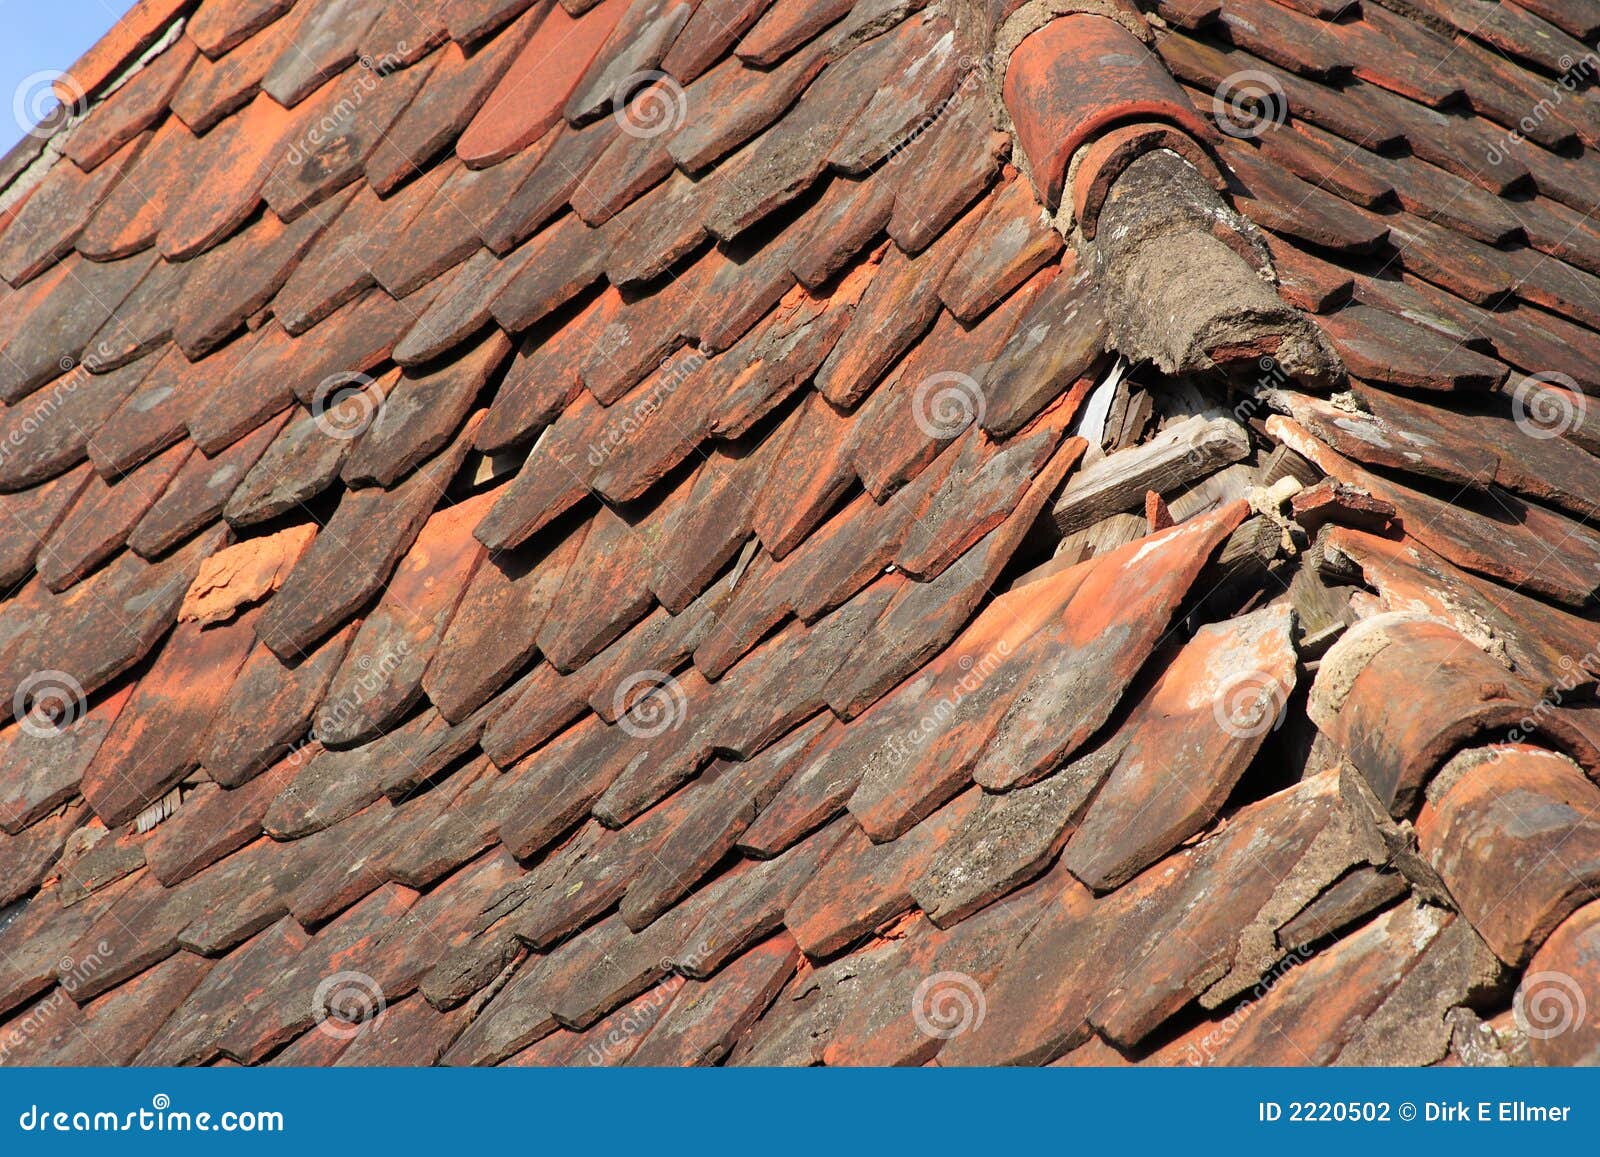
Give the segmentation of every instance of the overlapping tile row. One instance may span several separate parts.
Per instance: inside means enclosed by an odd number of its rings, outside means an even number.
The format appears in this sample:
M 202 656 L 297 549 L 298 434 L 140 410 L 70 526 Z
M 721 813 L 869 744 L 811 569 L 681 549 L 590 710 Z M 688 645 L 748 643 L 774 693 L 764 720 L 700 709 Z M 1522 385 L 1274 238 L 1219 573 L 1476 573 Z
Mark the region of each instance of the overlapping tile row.
M 962 77 L 949 20 L 906 4 L 784 11 L 762 5 L 448 4 L 431 13 L 373 3 L 207 3 L 151 13 L 153 33 L 124 28 L 62 82 L 82 118 L 45 146 L 56 159 L 12 200 L 0 246 L 6 289 L 4 498 L 23 531 L 8 552 L 6 790 L 5 1050 L 8 1062 L 259 1061 L 428 1063 L 461 1055 L 505 1015 L 478 1016 L 502 969 L 682 922 L 711 880 L 761 924 L 680 970 L 721 1000 L 662 1028 L 641 1060 L 700 1062 L 724 1057 L 799 966 L 764 887 L 795 893 L 848 825 L 845 800 L 785 786 L 800 760 L 939 654 L 969 625 L 1083 448 L 1063 436 L 1098 352 L 1092 326 L 1049 381 L 989 370 L 1019 327 L 1076 275 Z M 365 1002 L 387 1007 L 384 1036 L 333 1033 Z M 125 83 L 115 78 L 164 37 Z
M 2 731 L 0 1049 L 8 1063 L 564 1064 L 1322 1061 L 1444 1057 L 1451 1007 L 1503 1008 L 1514 972 L 1547 955 L 1580 975 L 1588 876 L 1539 872 L 1542 836 L 1521 847 L 1535 886 L 1495 876 L 1491 826 L 1555 805 L 1586 848 L 1598 731 L 1564 699 L 1493 760 L 1434 776 L 1457 747 L 1518 726 L 1554 688 L 1588 687 L 1568 651 L 1596 582 L 1585 531 L 1591 462 L 1580 436 L 1525 444 L 1502 396 L 1506 362 L 1587 348 L 1580 260 L 1509 311 L 1516 352 L 1487 329 L 1459 342 L 1497 267 L 1469 247 L 1508 243 L 1526 223 L 1483 237 L 1425 207 L 1451 178 L 1503 208 L 1571 214 L 1554 191 L 1520 205 L 1496 196 L 1523 178 L 1453 174 L 1454 142 L 1369 162 L 1311 214 L 1283 189 L 1329 141 L 1221 153 L 1252 192 L 1288 294 L 1316 300 L 1372 414 L 1290 392 L 1257 432 L 1394 507 L 1403 541 L 1332 526 L 1320 546 L 1362 571 L 1364 612 L 1406 612 L 1395 648 L 1343 643 L 1351 686 L 1318 690 L 1289 598 L 1218 599 L 1218 556 L 1253 511 L 1233 501 L 1080 562 L 1037 570 L 1039 517 L 1091 447 L 1069 433 L 1106 361 L 1096 289 L 1013 166 L 949 10 L 910 2 L 207 0 L 146 5 L 61 82 L 84 116 L 44 148 L 62 154 L 0 217 L 0 498 L 17 527 L 0 568 L 0 689 L 18 717 Z M 1275 726 L 1310 687 L 1314 721 L 1347 765 L 1314 747 L 1302 777 L 1262 771 L 1295 755 Z M 1400 280 L 1346 268 L 1397 229 L 1418 237 Z M 1460 102 L 1424 74 L 1360 78 L 1382 101 Z M 1273 67 L 1312 90 L 1335 67 L 1275 31 Z M 1208 50 L 1172 31 L 1156 42 L 1179 81 L 1204 85 Z M 1437 496 L 1440 481 L 1527 514 L 1499 539 L 1483 514 Z M 1398 680 L 1442 691 L 1419 727 L 1385 717 Z M 1489 43 L 1541 67 L 1525 13 Z M 1467 675 L 1401 659 L 1415 633 Z M 1512 805 L 1482 788 L 1506 764 L 1522 783 Z M 1372 36 L 1413 36 L 1378 10 Z
M 1386 504 L 1397 516 L 1393 529 L 1329 527 L 1317 546 L 1325 569 L 1367 587 L 1351 601 L 1358 621 L 1322 659 L 1307 708 L 1319 729 L 1361 773 L 1374 805 L 1417 827 L 1412 849 L 1492 959 L 1471 1005 L 1519 1058 L 1569 1064 L 1596 1056 L 1592 977 L 1572 955 L 1592 892 L 1582 836 L 1598 805 L 1592 739 L 1597 543 L 1593 527 L 1597 443 L 1585 426 L 1594 380 L 1597 266 L 1586 247 L 1592 234 L 1594 29 L 1571 7 L 1522 5 L 1281 5 L 1270 0 L 1226 0 L 1214 5 L 1161 5 L 1156 50 L 1216 130 L 1210 138 L 1231 171 L 1231 199 L 1266 232 L 1284 295 L 1318 316 L 1349 370 L 1348 390 L 1322 399 L 1265 377 L 1260 432 L 1334 480 Z M 1484 1052 L 1471 1015 L 1456 1014 L 1455 1060 L 1504 1064 L 1505 1052 Z M 1512 853 L 1505 825 L 1549 823 L 1572 839 Z M 1276 1019 L 1297 1018 L 1307 980 L 1290 979 L 1259 1002 Z M 1288 1034 L 1309 1057 L 1334 1013 L 1322 1011 Z M 1175 1043 L 1224 1062 L 1238 1055 L 1208 1042 L 1209 1023 Z M 1540 970 L 1528 963 L 1547 937 L 1564 964 Z M 1542 879 L 1532 865 L 1539 860 L 1562 878 Z

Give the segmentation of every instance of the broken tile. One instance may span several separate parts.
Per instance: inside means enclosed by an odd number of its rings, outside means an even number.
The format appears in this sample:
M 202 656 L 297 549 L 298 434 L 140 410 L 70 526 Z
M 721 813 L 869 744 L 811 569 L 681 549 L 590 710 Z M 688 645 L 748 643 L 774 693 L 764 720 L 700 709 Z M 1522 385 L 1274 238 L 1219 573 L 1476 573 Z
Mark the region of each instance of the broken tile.
M 334 514 L 261 615 L 257 628 L 260 638 L 282 658 L 294 658 L 340 626 L 384 584 L 441 497 L 475 431 L 470 421 L 454 444 L 390 492 L 376 489 L 347 491 Z
M 226 548 L 205 559 L 179 610 L 179 620 L 200 622 L 206 625 L 231 619 L 241 608 L 258 602 L 278 587 L 315 535 L 315 526 L 300 525 Z

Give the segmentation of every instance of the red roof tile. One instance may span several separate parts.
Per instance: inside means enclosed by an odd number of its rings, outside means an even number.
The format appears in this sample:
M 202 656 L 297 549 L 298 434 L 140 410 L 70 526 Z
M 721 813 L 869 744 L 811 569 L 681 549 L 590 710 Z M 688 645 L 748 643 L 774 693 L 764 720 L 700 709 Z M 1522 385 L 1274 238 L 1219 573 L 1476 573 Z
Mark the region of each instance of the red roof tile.
M 530 36 L 462 133 L 455 149 L 467 164 L 483 167 L 513 155 L 537 140 L 561 119 L 562 109 L 588 65 L 629 6 L 621 0 L 607 0 L 575 19 L 560 4 L 545 5 Z
M 138 0 L 107 34 L 81 57 L 66 74 L 56 81 L 56 93 L 63 103 L 70 105 L 81 101 L 99 90 L 139 54 L 159 40 L 185 6 L 182 0 Z
M 1593 1016 L 1545 1033 L 1539 987 L 1554 973 L 1591 992 L 1599 563 L 1590 393 L 1600 393 L 1600 236 L 1585 220 L 1600 124 L 1582 101 L 1552 99 L 1562 58 L 1600 31 L 1592 5 L 1429 0 L 1414 10 L 1246 0 L 1061 14 L 1007 0 L 961 21 L 921 5 L 637 0 L 209 0 L 190 6 L 143 2 L 63 79 L 76 113 L 37 161 L 0 172 L 0 503 L 15 528 L 0 556 L 0 764 L 0 1055 L 32 1063 L 516 1064 L 1425 1063 L 1466 1060 L 1448 1026 L 1476 1015 L 1501 1047 L 1552 1064 L 1593 1059 Z

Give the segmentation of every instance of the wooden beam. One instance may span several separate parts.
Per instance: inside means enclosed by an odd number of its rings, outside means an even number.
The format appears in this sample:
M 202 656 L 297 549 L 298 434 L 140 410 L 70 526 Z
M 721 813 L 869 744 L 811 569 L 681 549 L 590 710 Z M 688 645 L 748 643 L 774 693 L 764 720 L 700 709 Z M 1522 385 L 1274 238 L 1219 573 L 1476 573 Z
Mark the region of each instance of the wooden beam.
M 1052 520 L 1062 536 L 1087 527 L 1115 514 L 1142 508 L 1145 493 L 1151 489 L 1163 495 L 1248 456 L 1251 448 L 1247 431 L 1231 418 L 1195 416 L 1173 425 L 1147 443 L 1110 454 L 1073 475 L 1052 509 Z
M 1307 487 L 1314 485 L 1323 477 L 1322 472 L 1314 465 L 1286 445 L 1279 444 L 1270 454 L 1262 465 L 1262 485 L 1269 486 L 1286 476 L 1292 476 Z

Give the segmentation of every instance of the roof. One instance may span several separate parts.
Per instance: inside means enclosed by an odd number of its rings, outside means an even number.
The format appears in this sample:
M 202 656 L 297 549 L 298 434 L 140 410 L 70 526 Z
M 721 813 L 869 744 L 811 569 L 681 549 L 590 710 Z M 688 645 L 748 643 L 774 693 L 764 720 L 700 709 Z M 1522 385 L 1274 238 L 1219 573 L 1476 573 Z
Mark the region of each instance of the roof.
M 0 161 L 0 581 L 0 1017 L 7 1063 L 407 1064 L 1576 1063 L 1600 1051 L 1600 669 L 1597 378 L 1600 321 L 1592 2 L 1456 0 L 942 0 L 435 0 L 146 0 L 55 84 L 67 112 Z

